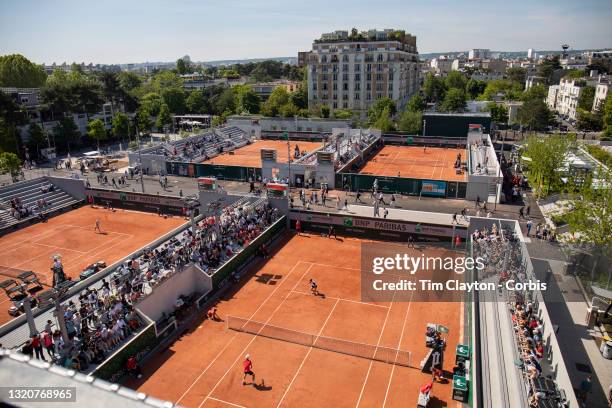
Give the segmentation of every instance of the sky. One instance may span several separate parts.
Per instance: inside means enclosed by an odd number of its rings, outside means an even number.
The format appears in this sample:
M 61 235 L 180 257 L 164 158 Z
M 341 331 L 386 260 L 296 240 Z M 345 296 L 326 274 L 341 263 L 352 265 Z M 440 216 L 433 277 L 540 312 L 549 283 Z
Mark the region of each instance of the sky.
M 0 55 L 19 53 L 37 63 L 67 62 L 120 63 L 156 61 L 172 61 L 187 54 L 194 61 L 297 56 L 298 51 L 311 49 L 312 41 L 322 33 L 355 27 L 360 30 L 390 28 L 403 29 L 417 37 L 417 46 L 420 53 L 468 50 L 472 48 L 486 48 L 503 51 L 556 50 L 565 42 L 573 49 L 612 48 L 612 0 L 383 0 L 303 0 L 299 1 L 287 0 L 178 0 L 170 1 L 148 0 L 104 0 L 95 2 L 84 0 L 0 0 Z

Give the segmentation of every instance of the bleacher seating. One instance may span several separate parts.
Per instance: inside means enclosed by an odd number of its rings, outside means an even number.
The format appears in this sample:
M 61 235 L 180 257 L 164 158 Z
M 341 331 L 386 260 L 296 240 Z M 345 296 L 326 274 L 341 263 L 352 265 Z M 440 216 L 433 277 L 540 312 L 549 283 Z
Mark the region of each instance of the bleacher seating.
M 78 200 L 59 188 L 53 185 L 53 191 L 43 192 L 42 189 L 52 185 L 45 177 L 17 183 L 4 187 L 0 191 L 0 231 L 31 220 L 38 217 L 40 211 L 37 204 L 38 200 L 43 199 L 48 203 L 42 211 L 46 213 L 78 203 Z M 24 218 L 18 219 L 11 214 L 11 199 L 19 198 L 21 205 L 26 208 L 33 206 L 35 207 L 34 213 Z

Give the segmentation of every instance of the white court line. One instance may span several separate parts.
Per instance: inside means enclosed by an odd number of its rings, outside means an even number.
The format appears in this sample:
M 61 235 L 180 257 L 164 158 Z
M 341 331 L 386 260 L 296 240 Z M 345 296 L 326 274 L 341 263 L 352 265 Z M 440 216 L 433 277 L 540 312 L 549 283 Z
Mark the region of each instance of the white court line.
M 69 227 L 83 229 L 88 231 L 92 231 L 93 229 L 89 227 L 80 226 L 76 225 L 69 225 L 67 224 L 64 226 Z M 114 231 L 106 230 L 104 232 L 112 234 L 122 235 L 129 236 L 134 236 L 131 234 L 123 233 Z
M 402 327 L 402 331 L 398 343 L 398 348 L 397 346 L 398 351 L 400 350 L 403 337 L 407 320 L 408 313 L 409 313 L 412 302 L 412 299 L 414 292 L 411 292 L 410 300 L 409 301 L 407 310 L 405 315 L 404 320 Z M 387 387 L 384 400 L 381 408 L 385 407 L 393 376 L 396 365 L 394 364 L 392 368 L 392 369 Z
M 209 397 L 209 399 L 216 401 L 232 406 L 239 408 L 247 408 L 243 406 L 238 404 L 232 403 L 227 401 L 212 397 Z
M 18 249 L 21 244 L 27 243 L 31 243 L 35 240 L 42 238 L 43 236 L 50 235 L 60 229 L 64 227 L 63 225 L 59 225 L 48 229 L 50 230 L 43 231 L 36 235 L 29 236 L 25 239 L 17 241 L 13 241 L 7 244 L 3 245 L 3 249 L 5 252 L 12 251 Z
M 368 370 L 363 383 L 358 400 L 356 404 L 356 408 L 359 407 L 360 402 L 362 398 L 371 370 L 374 361 L 372 360 L 369 365 Z M 379 347 L 388 319 L 390 313 L 391 307 L 389 307 L 377 342 L 376 347 Z M 392 298 L 391 303 L 392 305 L 397 291 L 395 291 Z
M 359 268 L 355 268 L 347 267 L 332 265 L 325 264 L 313 262 L 308 262 L 315 266 L 319 266 L 329 268 L 336 268 L 349 270 L 360 271 L 361 273 L 361 269 Z
M 225 350 L 233 341 L 238 335 L 237 331 L 227 343 L 226 345 L 208 365 L 198 376 L 186 390 L 176 402 L 177 406 L 179 403 L 207 371 L 216 361 L 221 355 Z M 274 289 L 251 315 L 248 320 L 251 320 L 256 314 L 267 302 L 291 275 L 298 265 L 307 262 L 297 261 L 295 265 L 291 268 L 288 274 L 284 280 L 277 286 Z
M 61 247 L 53 245 L 44 244 L 35 242 L 32 242 L 33 245 L 46 246 L 44 247 L 57 248 L 66 251 L 77 252 L 82 254 L 86 254 L 87 252 L 77 250 L 68 248 Z
M 248 348 L 255 340 L 259 336 L 255 335 L 253 337 L 229 367 L 222 377 L 218 381 L 213 388 L 209 393 L 206 398 L 202 401 L 198 407 L 199 408 L 204 404 L 207 399 L 208 399 L 234 366 L 245 353 Z M 270 317 L 264 322 L 264 326 L 269 323 L 275 314 L 285 302 L 289 295 L 283 299 L 270 315 Z M 300 284 L 303 278 L 310 270 L 312 267 L 312 263 L 296 283 L 290 292 L 294 290 L 297 285 Z
M 294 375 L 278 403 L 277 408 L 280 406 L 290 389 L 293 383 L 297 377 L 314 346 L 310 346 L 308 351 Z M 317 343 L 316 342 L 321 335 L 325 327 L 333 313 L 340 299 L 337 299 L 334 305 L 330 311 L 327 317 L 317 335 L 314 340 L 313 345 Z
M 390 307 L 388 306 L 380 305 L 372 303 L 364 302 L 343 298 L 341 298 L 330 296 L 325 295 L 325 299 L 337 300 L 354 303 L 361 304 L 369 306 L 377 307 L 386 309 L 390 309 Z M 310 293 L 297 290 L 294 290 L 291 292 L 306 295 L 311 295 Z

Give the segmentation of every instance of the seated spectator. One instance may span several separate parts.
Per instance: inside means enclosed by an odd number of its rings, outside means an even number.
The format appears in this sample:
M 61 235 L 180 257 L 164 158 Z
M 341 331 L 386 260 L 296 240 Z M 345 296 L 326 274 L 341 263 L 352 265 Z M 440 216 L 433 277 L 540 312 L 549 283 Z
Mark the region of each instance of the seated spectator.
M 126 363 L 126 368 L 128 372 L 128 374 L 133 376 L 139 379 L 143 377 L 142 376 L 141 370 L 135 357 L 135 356 L 131 355 L 133 356 L 129 357 Z

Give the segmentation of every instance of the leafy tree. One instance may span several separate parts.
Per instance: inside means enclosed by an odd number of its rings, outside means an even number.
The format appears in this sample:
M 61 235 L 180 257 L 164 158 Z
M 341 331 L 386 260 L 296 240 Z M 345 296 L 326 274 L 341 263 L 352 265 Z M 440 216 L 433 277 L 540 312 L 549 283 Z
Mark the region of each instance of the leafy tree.
M 182 58 L 181 58 L 176 61 L 177 70 L 178 74 L 182 75 L 187 74 L 193 72 L 193 68 L 191 62 L 186 60 Z
M 159 131 L 163 131 L 164 127 L 171 124 L 172 122 L 172 117 L 170 111 L 170 110 L 167 104 L 163 103 L 161 106 L 160 111 L 157 117 L 156 124 L 157 127 Z
M 426 106 L 425 102 L 421 96 L 417 94 L 414 94 L 409 100 L 406 107 L 407 110 L 413 112 L 420 112 L 424 110 Z
M 0 56 L 0 86 L 5 87 L 32 88 L 39 87 L 44 84 L 47 76 L 42 67 L 36 65 L 20 54 L 12 54 L 10 55 Z
M 111 131 L 114 137 L 118 139 L 126 139 L 129 135 L 129 119 L 127 115 L 121 112 L 117 112 L 114 116 L 112 120 L 112 127 Z
M 279 116 L 282 117 L 293 117 L 297 115 L 300 109 L 296 106 L 290 101 L 289 102 L 279 107 Z
M 141 109 L 146 110 L 149 115 L 154 116 L 158 116 L 162 103 L 164 103 L 162 96 L 156 93 L 148 93 L 141 98 Z
M 280 110 L 283 105 L 290 103 L 290 95 L 288 91 L 283 87 L 276 87 L 272 92 L 267 101 L 263 105 L 262 109 L 262 113 L 266 116 L 277 116 L 280 114 Z
M 602 116 L 592 112 L 588 110 L 583 109 L 579 107 L 577 109 L 578 116 L 576 124 L 577 129 L 585 131 L 598 131 L 602 130 Z
M 102 95 L 102 87 L 99 81 L 89 78 L 83 74 L 76 72 L 67 73 L 60 70 L 55 70 L 48 78 L 41 90 L 41 98 L 49 107 L 54 112 L 58 114 L 71 113 L 82 113 L 93 114 L 100 111 L 104 102 Z
M 512 83 L 517 84 L 521 86 L 521 89 L 524 88 L 525 83 L 526 79 L 527 70 L 525 68 L 517 67 L 511 67 L 513 68 L 508 68 L 506 71 L 506 75 L 507 77 Z
M 557 55 L 549 59 L 545 59 L 538 68 L 538 75 L 544 78 L 546 85 L 550 85 L 554 71 L 562 68 L 559 61 L 559 56 Z
M 333 113 L 333 117 L 336 119 L 350 119 L 353 117 L 353 113 L 351 110 L 347 109 L 335 109 Z
M 108 71 L 103 71 L 98 74 L 98 79 L 102 85 L 102 92 L 105 98 L 110 101 L 116 102 L 118 99 L 123 97 L 124 93 L 121 88 L 119 80 L 116 73 Z
M 225 88 L 222 93 L 215 98 L 212 104 L 213 109 L 215 113 L 221 115 L 229 112 L 228 116 L 235 112 L 236 104 L 236 100 L 234 92 L 232 88 Z
M 391 110 L 389 105 L 386 105 L 383 110 L 373 125 L 374 128 L 382 131 L 380 132 L 388 132 L 394 129 L 394 124 L 391 118 Z
M 446 86 L 444 82 L 441 78 L 436 77 L 432 74 L 428 73 L 424 81 L 423 88 L 424 94 L 428 102 L 439 102 L 443 100 L 446 92 Z
M 55 142 L 61 146 L 66 146 L 70 151 L 70 144 L 75 143 L 79 141 L 81 136 L 78 128 L 71 116 L 67 116 L 60 119 L 56 125 L 53 131 L 55 136 Z
M 584 184 L 575 198 L 571 200 L 572 209 L 566 216 L 570 231 L 573 235 L 573 240 L 582 246 L 582 250 L 589 251 L 594 260 L 591 272 L 591 280 L 597 280 L 596 273 L 599 262 L 611 255 L 612 229 L 612 175 L 609 170 L 599 168 L 593 178 Z M 610 274 L 608 269 L 608 275 L 602 277 L 609 282 Z M 598 180 L 597 185 L 592 184 L 594 179 Z
M 580 93 L 578 99 L 577 107 L 586 111 L 590 111 L 592 108 L 596 90 L 594 86 L 585 86 L 581 88 Z
M 120 88 L 125 92 L 129 92 L 133 90 L 141 85 L 142 81 L 141 77 L 137 73 L 127 71 L 123 71 L 117 74 L 117 80 L 118 78 Z
M 97 145 L 97 149 L 100 150 L 100 140 L 106 140 L 107 138 L 106 130 L 104 126 L 104 122 L 100 119 L 97 119 L 89 121 L 87 135 L 92 139 L 96 140 Z
M 381 98 L 376 101 L 370 108 L 368 112 L 368 119 L 371 125 L 377 122 L 383 113 L 386 108 L 388 108 L 388 112 L 390 119 L 396 112 L 396 106 L 395 101 L 389 98 Z
M 603 132 L 601 138 L 603 140 L 612 140 L 612 95 L 608 94 L 604 105 L 603 106 Z
M 557 134 L 545 138 L 534 136 L 529 137 L 527 141 L 527 147 L 523 156 L 532 159 L 528 162 L 524 162 L 528 165 L 528 171 L 532 185 L 535 190 L 537 195 L 546 197 L 547 193 L 561 185 L 561 173 L 557 171 L 561 166 L 568 153 L 570 145 L 570 140 L 563 135 Z
M 163 101 L 167 106 L 170 112 L 177 114 L 183 114 L 186 109 L 186 98 L 185 91 L 181 88 L 172 87 L 161 90 L 161 94 Z
M 301 85 L 296 91 L 291 94 L 291 100 L 294 105 L 301 109 L 308 109 L 308 88 L 307 81 L 303 80 Z
M 487 106 L 488 111 L 491 113 L 491 120 L 497 123 L 504 124 L 508 122 L 508 110 L 504 105 L 495 103 L 496 102 L 490 102 Z
M 21 162 L 19 158 L 15 153 L 9 152 L 0 152 L 0 173 L 9 173 L 14 180 L 18 175 L 21 168 Z
M 463 89 L 453 88 L 448 90 L 440 107 L 440 111 L 453 112 L 460 112 L 464 110 L 467 104 L 466 99 L 465 91 Z
M 320 114 L 322 118 L 329 118 L 330 114 L 330 110 L 331 111 L 329 106 L 325 104 L 322 104 L 320 108 Z
M 171 88 L 183 88 L 183 80 L 175 73 L 171 71 L 163 71 L 158 73 L 153 77 L 152 84 L 155 91 L 159 92 L 164 89 Z
M 198 114 L 209 113 L 211 112 L 211 107 L 208 99 L 205 94 L 203 90 L 193 90 L 189 95 L 186 100 L 186 106 L 189 112 Z
M 505 100 L 520 100 L 522 96 L 522 86 L 518 84 L 512 82 L 508 80 L 503 79 L 499 80 L 488 81 L 485 89 L 479 99 L 487 101 L 488 100 L 492 100 L 499 94 L 503 94 Z
M 233 88 L 236 96 L 236 110 L 238 114 L 244 113 L 248 113 L 252 114 L 259 113 L 260 104 L 260 100 L 256 93 L 250 85 L 240 85 Z
M 553 118 L 552 114 L 543 100 L 535 99 L 531 99 L 524 102 L 524 104 L 518 109 L 517 118 L 519 123 L 523 126 L 531 130 L 544 130 L 552 122 Z
M 141 107 L 137 113 L 136 118 L 136 123 L 138 127 L 138 131 L 146 134 L 150 132 L 153 125 L 151 118 L 151 114 L 145 107 Z
M 14 123 L 9 122 L 4 118 L 0 117 L 0 151 L 4 151 L 18 153 L 19 151 L 19 143 L 17 133 L 17 129 Z
M 470 98 L 472 99 L 476 99 L 484 92 L 487 85 L 487 81 L 481 81 L 471 78 L 467 81 L 466 87 L 466 91 Z
M 521 97 L 522 101 L 535 100 L 542 100 L 546 99 L 547 95 L 547 87 L 541 84 L 536 84 L 524 92 Z
M 467 80 L 465 76 L 461 72 L 457 71 L 451 71 L 444 80 L 444 83 L 447 89 L 451 89 L 454 88 L 463 90 L 466 88 Z
M 47 140 L 44 134 L 42 127 L 36 122 L 31 122 L 28 128 L 28 146 L 36 152 L 36 155 L 38 158 L 40 146 L 44 146 L 46 144 Z
M 399 130 L 413 134 L 420 134 L 422 130 L 422 111 L 414 111 L 408 110 L 403 112 L 398 122 L 398 126 Z

